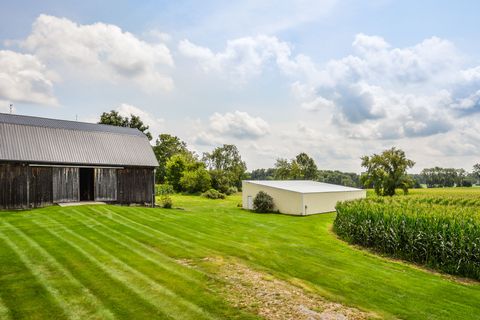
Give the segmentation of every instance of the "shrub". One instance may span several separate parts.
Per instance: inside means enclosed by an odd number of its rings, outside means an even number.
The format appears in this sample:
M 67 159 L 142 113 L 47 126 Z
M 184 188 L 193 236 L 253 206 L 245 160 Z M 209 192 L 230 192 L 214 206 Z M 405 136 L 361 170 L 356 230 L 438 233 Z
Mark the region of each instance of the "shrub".
M 209 189 L 209 190 L 203 193 L 202 196 L 211 199 L 225 199 L 226 197 L 226 195 L 214 189 Z
M 480 224 L 479 207 L 476 199 L 412 197 L 414 198 L 393 198 L 389 199 L 379 198 L 367 199 L 343 202 L 336 204 L 337 214 L 334 224 L 334 231 L 342 238 L 348 242 L 372 248 L 377 251 L 402 259 L 425 265 L 447 273 L 480 279 Z
M 253 201 L 253 207 L 255 212 L 261 213 L 265 213 L 272 212 L 274 207 L 274 202 L 272 197 L 268 194 L 262 191 L 261 191 L 259 192 L 258 192 Z
M 185 171 L 180 181 L 180 186 L 181 184 L 182 189 L 189 193 L 205 192 L 207 190 L 211 187 L 211 178 L 207 170 L 202 166 L 193 171 Z
M 156 195 L 167 195 L 172 194 L 174 193 L 174 189 L 172 185 L 168 184 L 159 184 L 157 185 L 156 186 Z
M 160 200 L 160 203 L 161 207 L 168 209 L 172 208 L 173 204 L 173 201 L 170 196 L 166 195 L 163 195 Z
M 227 194 L 225 195 L 230 195 L 234 194 L 238 192 L 238 189 L 237 188 L 232 186 L 233 187 L 229 187 L 225 193 Z

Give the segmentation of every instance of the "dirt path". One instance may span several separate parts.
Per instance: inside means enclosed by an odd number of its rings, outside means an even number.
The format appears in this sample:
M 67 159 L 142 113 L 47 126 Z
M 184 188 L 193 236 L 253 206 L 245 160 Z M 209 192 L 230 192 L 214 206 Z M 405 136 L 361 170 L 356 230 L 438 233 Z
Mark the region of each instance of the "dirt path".
M 206 258 L 197 262 L 190 260 L 178 260 L 181 264 L 200 269 L 204 267 L 215 270 L 216 275 L 225 285 L 222 291 L 228 301 L 236 307 L 255 313 L 268 320 L 287 320 L 291 319 L 306 320 L 356 320 L 377 318 L 372 314 L 368 313 L 336 303 L 329 301 L 302 288 L 285 281 L 275 278 L 269 274 L 257 271 L 239 262 L 227 261 L 220 258 Z

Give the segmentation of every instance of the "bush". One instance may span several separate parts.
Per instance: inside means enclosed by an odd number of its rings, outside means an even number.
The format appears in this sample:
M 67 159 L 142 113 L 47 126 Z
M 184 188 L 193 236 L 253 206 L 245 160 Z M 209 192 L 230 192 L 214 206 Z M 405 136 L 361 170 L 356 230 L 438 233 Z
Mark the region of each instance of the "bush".
M 226 197 L 226 195 L 214 189 L 209 189 L 209 190 L 203 193 L 202 196 L 211 199 L 225 199 Z
M 238 192 L 238 189 L 237 188 L 232 186 L 233 187 L 229 187 L 225 193 L 226 195 L 230 195 L 234 194 Z
M 173 201 L 170 196 L 166 195 L 163 195 L 160 200 L 160 203 L 161 207 L 168 209 L 172 208 L 173 206 Z
M 202 166 L 193 171 L 185 171 L 181 179 L 180 180 L 180 184 L 183 190 L 189 193 L 205 192 L 211 188 L 211 178 L 207 170 Z
M 167 195 L 172 194 L 174 193 L 174 189 L 172 185 L 168 184 L 159 184 L 157 185 L 156 186 L 156 195 Z
M 262 191 L 260 191 L 255 197 L 253 201 L 253 207 L 255 212 L 262 213 L 268 213 L 273 211 L 274 206 L 274 202 L 272 197 L 268 194 Z
M 334 231 L 342 238 L 351 243 L 361 245 L 392 256 L 424 265 L 447 273 L 480 279 L 480 218 L 478 214 L 479 206 L 478 199 L 434 197 L 429 198 L 425 197 L 415 198 L 393 198 L 389 199 L 379 198 L 367 199 L 343 202 L 336 204 L 337 214 L 334 224 Z

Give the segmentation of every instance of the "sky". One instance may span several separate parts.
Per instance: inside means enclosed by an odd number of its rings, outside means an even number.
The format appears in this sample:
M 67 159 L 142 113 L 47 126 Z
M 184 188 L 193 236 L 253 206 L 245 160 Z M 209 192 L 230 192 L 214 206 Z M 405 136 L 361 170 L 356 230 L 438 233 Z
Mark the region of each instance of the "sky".
M 9 112 L 9 104 L 14 104 L 14 113 L 96 123 L 103 111 L 116 110 L 124 115 L 137 114 L 149 125 L 154 136 L 164 132 L 177 135 L 199 154 L 226 143 L 237 145 L 249 169 L 272 167 L 278 158 L 292 158 L 301 151 L 313 156 L 320 169 L 361 172 L 360 157 L 394 147 L 402 148 L 416 164 L 411 173 L 435 166 L 471 169 L 480 159 L 480 34 L 478 26 L 479 1 L 309 0 L 267 1 L 101 1 L 8 1 L 0 0 L 0 112 Z

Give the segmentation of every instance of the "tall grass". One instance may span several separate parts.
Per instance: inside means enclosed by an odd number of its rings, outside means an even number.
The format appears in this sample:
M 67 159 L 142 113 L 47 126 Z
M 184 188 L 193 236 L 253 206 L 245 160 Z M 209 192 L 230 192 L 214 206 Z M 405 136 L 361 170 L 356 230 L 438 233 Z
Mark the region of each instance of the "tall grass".
M 424 265 L 447 273 L 480 279 L 480 207 L 477 199 L 422 197 L 412 197 L 374 198 L 338 203 L 337 208 L 337 216 L 334 222 L 334 230 L 342 238 L 348 242 L 361 245 L 395 257 Z

